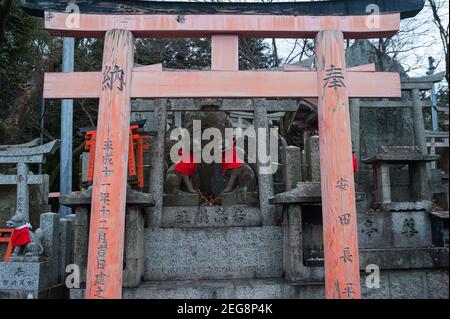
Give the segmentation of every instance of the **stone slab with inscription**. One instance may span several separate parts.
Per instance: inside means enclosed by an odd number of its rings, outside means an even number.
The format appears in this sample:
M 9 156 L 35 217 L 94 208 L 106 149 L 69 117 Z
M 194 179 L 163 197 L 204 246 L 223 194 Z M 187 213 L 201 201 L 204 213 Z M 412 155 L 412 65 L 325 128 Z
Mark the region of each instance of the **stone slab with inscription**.
M 170 228 L 146 228 L 144 236 L 145 263 L 144 280 L 186 280 L 236 278 L 252 278 L 283 277 L 283 226 L 264 226 L 262 227 L 246 227 Z
M 48 262 L 0 262 L 0 290 L 13 290 L 32 291 L 41 290 L 47 288 L 49 284 L 49 266 Z
M 262 216 L 259 208 L 242 205 L 236 205 L 234 206 L 203 206 L 191 207 L 187 206 L 173 207 L 164 207 L 160 227 L 207 227 L 230 226 L 258 226 L 262 225 Z
M 406 248 L 408 247 L 415 248 L 432 246 L 431 220 L 428 212 L 422 211 L 411 211 L 407 212 L 386 212 L 366 213 L 358 214 L 358 229 L 359 247 L 369 249 L 369 248 L 376 249 Z

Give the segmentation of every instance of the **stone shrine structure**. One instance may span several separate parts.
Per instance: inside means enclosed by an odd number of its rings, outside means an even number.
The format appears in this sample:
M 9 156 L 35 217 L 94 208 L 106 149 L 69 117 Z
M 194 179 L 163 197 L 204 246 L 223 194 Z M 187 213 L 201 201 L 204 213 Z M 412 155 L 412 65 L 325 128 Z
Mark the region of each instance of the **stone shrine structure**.
M 36 205 L 32 200 L 30 206 L 30 185 L 43 184 L 46 179 L 48 184 L 48 176 L 31 174 L 28 164 L 36 164 L 45 163 L 45 155 L 54 153 L 59 145 L 59 141 L 55 140 L 43 145 L 37 145 L 36 141 L 20 145 L 4 146 L 0 147 L 0 164 L 16 164 L 17 175 L 0 175 L 0 184 L 16 184 L 17 190 L 17 199 L 15 212 L 11 212 L 6 223 L 2 227 L 15 228 L 19 226 L 26 226 L 31 221 L 30 212 L 35 213 L 34 218 L 39 217 L 39 223 L 33 222 L 33 231 L 30 230 L 31 236 L 31 243 L 15 248 L 9 260 L 0 262 L 0 298 L 47 298 L 51 297 L 62 298 L 67 297 L 68 292 L 65 286 L 66 265 L 71 264 L 73 254 L 72 247 L 73 243 L 72 238 L 73 233 L 72 226 L 74 215 L 70 215 L 63 219 L 57 214 L 45 211 L 35 211 L 42 208 L 42 205 Z

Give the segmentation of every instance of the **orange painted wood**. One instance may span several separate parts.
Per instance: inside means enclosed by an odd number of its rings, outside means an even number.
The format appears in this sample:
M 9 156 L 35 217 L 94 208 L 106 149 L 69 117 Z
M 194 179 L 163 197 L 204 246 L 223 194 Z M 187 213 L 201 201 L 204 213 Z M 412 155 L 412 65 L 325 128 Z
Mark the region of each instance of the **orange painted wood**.
M 131 93 L 131 98 L 171 98 L 194 97 L 233 97 L 240 98 L 263 97 L 284 97 L 288 98 L 309 97 L 318 97 L 317 80 L 317 73 L 313 71 L 295 72 L 247 71 L 170 71 L 152 72 L 133 72 L 133 79 Z M 74 98 L 99 98 L 100 90 L 97 84 L 101 79 L 101 72 L 75 72 L 73 73 L 46 73 L 44 80 L 44 98 L 51 99 Z M 401 97 L 400 78 L 399 73 L 387 72 L 348 72 L 348 95 L 353 98 L 376 97 L 385 98 L 392 97 Z
M 361 297 L 359 263 L 354 177 L 352 161 L 351 128 L 350 124 L 348 92 L 354 84 L 349 81 L 349 74 L 346 69 L 344 47 L 344 38 L 342 32 L 334 30 L 322 31 L 316 36 L 316 61 L 318 76 L 318 113 L 321 180 L 323 225 L 325 280 L 325 294 L 327 299 L 353 299 Z M 360 85 L 369 86 L 373 85 L 370 78 L 366 78 Z
M 347 72 L 375 72 L 375 64 L 373 63 L 370 64 L 362 65 L 348 68 Z
M 284 64 L 283 67 L 283 71 L 288 72 L 299 72 L 312 71 L 312 70 L 316 71 L 316 68 L 309 68 L 296 64 Z M 349 72 L 375 72 L 375 64 L 371 63 L 373 64 L 360 65 L 360 66 L 351 67 L 346 70 Z
M 153 65 L 148 65 L 136 67 L 133 68 L 133 72 L 140 72 L 157 71 L 163 71 L 162 64 L 151 64 Z
M 283 71 L 288 72 L 302 72 L 313 71 L 316 69 L 314 68 L 308 68 L 300 65 L 294 64 L 284 64 L 283 67 Z
M 5 253 L 4 262 L 9 262 L 13 249 L 11 238 L 14 231 L 14 229 L 0 229 L 0 243 L 6 243 L 7 245 L 7 247 Z M 4 236 L 4 235 L 10 235 L 5 237 Z
M 176 15 L 117 15 L 83 14 L 79 16 L 79 27 L 75 28 L 70 24 L 66 24 L 66 18 L 71 19 L 70 13 L 62 13 L 52 12 L 51 17 L 45 20 L 45 27 L 53 36 L 90 37 L 102 37 L 107 30 L 122 29 L 132 31 L 136 37 L 207 37 L 213 34 L 236 34 L 241 37 L 292 38 L 314 38 L 316 33 L 322 30 L 335 29 L 342 30 L 346 38 L 375 38 L 392 36 L 400 29 L 400 14 L 384 14 L 379 16 L 379 27 L 373 28 L 370 22 L 371 16 L 281 16 L 259 15 Z M 49 16 L 46 12 L 45 16 Z
M 124 242 L 125 213 L 127 182 L 127 172 L 131 102 L 130 97 L 133 64 L 134 44 L 134 38 L 131 32 L 124 30 L 112 30 L 107 32 L 105 36 L 102 71 L 102 77 L 97 79 L 97 86 L 100 91 L 95 156 L 95 171 L 93 183 L 89 240 L 86 286 L 86 299 L 122 298 L 122 281 Z
M 239 39 L 237 35 L 211 35 L 211 70 L 232 71 L 237 71 L 239 68 L 239 57 L 238 53 L 239 49 L 238 47 Z
M 87 179 L 88 183 L 93 181 L 94 171 L 96 140 L 96 131 L 87 131 L 85 135 L 85 150 L 89 150 L 89 159 L 88 166 Z

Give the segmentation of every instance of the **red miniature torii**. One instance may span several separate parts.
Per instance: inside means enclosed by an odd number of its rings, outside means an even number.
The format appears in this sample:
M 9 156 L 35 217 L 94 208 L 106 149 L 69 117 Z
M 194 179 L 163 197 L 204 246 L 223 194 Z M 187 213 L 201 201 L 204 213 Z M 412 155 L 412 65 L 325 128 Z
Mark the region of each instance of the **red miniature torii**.
M 215 15 L 108 15 L 80 14 L 78 28 L 73 29 L 65 25 L 68 13 L 45 12 L 45 27 L 52 35 L 82 37 L 105 37 L 102 72 L 45 73 L 44 98 L 99 98 L 99 109 L 95 164 L 97 170 L 93 183 L 86 298 L 120 298 L 122 291 L 122 272 L 130 108 L 131 98 L 232 97 L 239 98 L 276 97 L 294 98 L 309 97 L 318 98 L 319 125 L 326 292 L 326 298 L 361 298 L 358 245 L 357 240 L 355 199 L 348 101 L 348 97 L 400 97 L 400 79 L 398 73 L 378 73 L 368 68 L 346 69 L 343 38 L 374 38 L 393 36 L 400 28 L 400 14 L 383 14 L 378 16 L 378 26 L 368 24 L 368 16 L 327 16 Z M 212 71 L 189 71 L 171 72 L 155 69 L 144 69 L 133 68 L 134 37 L 196 37 L 212 36 Z M 316 70 L 291 69 L 280 72 L 264 71 L 238 71 L 238 36 L 251 37 L 316 38 Z M 113 188 L 115 196 L 108 196 Z
M 131 123 L 130 128 L 129 154 L 128 159 L 128 177 L 131 183 L 137 182 L 138 189 L 143 190 L 144 186 L 144 152 L 149 149 L 149 143 L 145 143 L 150 140 L 150 136 L 146 135 L 146 132 L 140 132 L 138 131 L 142 124 L 135 124 Z M 88 170 L 87 173 L 86 182 L 88 185 L 92 184 L 94 177 L 95 150 L 96 146 L 96 129 L 85 130 L 84 128 L 85 150 L 89 152 Z

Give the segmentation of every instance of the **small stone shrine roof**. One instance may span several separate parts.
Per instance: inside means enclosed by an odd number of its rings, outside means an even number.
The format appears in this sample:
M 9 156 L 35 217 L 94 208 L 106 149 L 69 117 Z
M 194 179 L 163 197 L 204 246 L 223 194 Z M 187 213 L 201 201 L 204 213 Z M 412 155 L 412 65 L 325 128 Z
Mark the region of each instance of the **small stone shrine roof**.
M 362 162 L 366 164 L 372 164 L 376 162 L 406 163 L 417 162 L 429 162 L 434 161 L 439 159 L 439 155 L 434 155 L 422 154 L 420 150 L 417 146 L 381 146 L 376 154 L 368 158 L 362 159 Z

